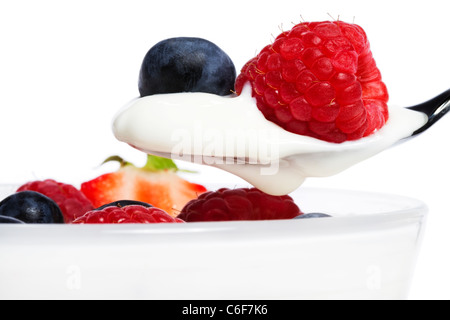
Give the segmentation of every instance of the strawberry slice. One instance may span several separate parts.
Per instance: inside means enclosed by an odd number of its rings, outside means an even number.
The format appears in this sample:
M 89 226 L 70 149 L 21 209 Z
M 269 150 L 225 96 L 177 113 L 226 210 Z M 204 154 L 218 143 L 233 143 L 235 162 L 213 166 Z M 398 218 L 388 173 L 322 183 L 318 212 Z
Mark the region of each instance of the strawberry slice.
M 204 186 L 186 181 L 177 174 L 178 169 L 176 165 L 172 160 L 150 155 L 148 155 L 147 162 L 143 167 L 137 167 L 117 156 L 110 157 L 104 162 L 117 161 L 120 163 L 120 167 L 117 171 L 104 174 L 92 180 L 82 183 L 81 187 L 81 191 L 92 203 L 96 208 L 111 202 L 122 200 L 133 200 L 148 203 L 167 212 L 173 217 L 177 216 L 186 203 L 195 198 L 207 190 Z

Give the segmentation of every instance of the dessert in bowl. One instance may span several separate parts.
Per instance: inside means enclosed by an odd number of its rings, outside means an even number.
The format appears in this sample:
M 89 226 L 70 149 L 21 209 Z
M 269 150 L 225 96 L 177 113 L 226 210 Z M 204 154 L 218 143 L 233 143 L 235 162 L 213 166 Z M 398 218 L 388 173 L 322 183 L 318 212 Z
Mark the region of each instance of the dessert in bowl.
M 0 225 L 2 265 L 0 275 L 0 298 L 89 299 L 319 299 L 406 299 L 413 276 L 414 268 L 424 228 L 427 207 L 420 201 L 401 196 L 341 190 L 301 188 L 292 194 L 293 199 L 301 205 L 302 211 L 328 213 L 331 217 L 307 219 L 139 224 L 110 224 L 56 225 L 52 224 Z
M 420 201 L 398 196 L 334 190 L 313 190 L 300 187 L 306 177 L 333 175 L 389 147 L 411 135 L 427 123 L 426 115 L 418 111 L 387 107 L 388 93 L 372 56 L 365 32 L 358 26 L 337 21 L 302 23 L 283 33 L 244 66 L 237 78 L 231 59 L 213 43 L 199 38 L 174 38 L 159 42 L 147 53 L 141 68 L 139 87 L 141 95 L 122 110 L 114 120 L 113 130 L 118 139 L 149 154 L 147 164 L 140 169 L 119 157 L 109 158 L 120 162 L 120 169 L 83 183 L 80 188 L 49 180 L 26 183 L 0 201 L 0 216 L 18 220 L 17 226 L 2 224 L 2 234 L 7 245 L 1 248 L 12 263 L 4 265 L 5 275 L 24 273 L 23 281 L 12 277 L 4 279 L 10 294 L 77 297 L 206 298 L 405 298 L 422 232 L 426 208 Z M 169 158 L 186 160 L 214 166 L 239 175 L 255 187 L 205 186 L 179 178 L 176 164 Z M 38 278 L 29 273 L 30 263 L 40 272 Z M 49 220 L 67 225 L 48 225 Z

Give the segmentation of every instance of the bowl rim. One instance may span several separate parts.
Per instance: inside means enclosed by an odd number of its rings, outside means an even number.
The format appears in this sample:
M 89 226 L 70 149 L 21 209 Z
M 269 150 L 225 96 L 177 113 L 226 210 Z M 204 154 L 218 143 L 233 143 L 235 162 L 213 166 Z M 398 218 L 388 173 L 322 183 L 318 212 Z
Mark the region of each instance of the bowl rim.
M 385 229 L 393 229 L 413 225 L 421 225 L 425 222 L 428 211 L 428 207 L 423 201 L 407 196 L 389 193 L 343 189 L 308 187 L 301 187 L 290 195 L 295 199 L 298 193 L 321 192 L 357 195 L 372 198 L 389 199 L 406 203 L 407 208 L 388 211 L 340 216 L 334 216 L 330 218 L 300 219 L 283 219 L 275 220 L 202 222 L 174 223 L 142 224 L 93 224 L 73 225 L 69 224 L 37 225 L 0 225 L 0 234 L 12 236 L 22 234 L 21 230 L 36 235 L 64 233 L 65 234 L 76 234 L 81 232 L 88 238 L 100 234 L 105 237 L 116 236 L 129 236 L 133 237 L 152 236 L 159 237 L 198 236 L 210 238 L 211 235 L 234 236 L 236 241 L 248 234 L 256 235 L 261 238 L 270 239 L 274 237 L 292 236 L 294 234 L 298 237 L 322 236 L 366 232 L 374 232 Z M 5 185 L 0 185 L 0 191 Z M 11 184 L 7 187 L 14 189 Z

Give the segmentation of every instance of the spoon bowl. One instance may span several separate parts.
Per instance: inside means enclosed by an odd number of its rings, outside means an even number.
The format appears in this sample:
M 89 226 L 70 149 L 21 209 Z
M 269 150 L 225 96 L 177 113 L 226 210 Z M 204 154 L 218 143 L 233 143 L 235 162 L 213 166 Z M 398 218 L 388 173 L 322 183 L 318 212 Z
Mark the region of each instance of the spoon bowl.
M 113 130 L 118 140 L 125 142 L 144 152 L 174 159 L 212 166 L 233 173 L 265 192 L 276 195 L 287 194 L 297 189 L 307 177 L 321 177 L 334 175 L 397 144 L 408 140 L 427 130 L 447 113 L 450 106 L 450 89 L 428 101 L 411 107 L 389 107 L 389 121 L 380 130 L 362 139 L 340 143 L 332 143 L 305 136 L 298 135 L 287 131 L 267 120 L 257 108 L 249 86 L 245 86 L 240 96 L 221 97 L 216 95 L 201 93 L 181 93 L 149 96 L 134 100 L 123 110 L 119 113 L 114 121 Z

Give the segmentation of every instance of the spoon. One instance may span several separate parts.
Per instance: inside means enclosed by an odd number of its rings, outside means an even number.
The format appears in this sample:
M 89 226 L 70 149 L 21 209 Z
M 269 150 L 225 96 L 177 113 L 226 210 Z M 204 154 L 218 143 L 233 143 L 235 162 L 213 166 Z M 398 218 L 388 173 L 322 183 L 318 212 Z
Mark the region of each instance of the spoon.
M 430 128 L 434 124 L 439 120 L 449 111 L 450 107 L 450 88 L 436 97 L 422 103 L 415 106 L 408 107 L 406 108 L 415 111 L 421 112 L 427 115 L 428 121 L 421 127 L 415 131 L 413 133 L 410 137 L 404 138 L 406 139 L 414 137 Z
M 389 107 L 389 121 L 380 130 L 362 139 L 335 144 L 291 133 L 266 120 L 256 107 L 249 87 L 245 87 L 239 97 L 222 97 L 206 93 L 170 94 L 149 96 L 132 101 L 114 120 L 113 129 L 116 138 L 144 152 L 170 158 L 216 167 L 238 176 L 265 192 L 274 195 L 287 194 L 297 189 L 307 177 L 321 177 L 334 175 L 378 153 L 418 135 L 426 130 L 439 120 L 450 108 L 450 90 L 426 102 L 410 107 Z

